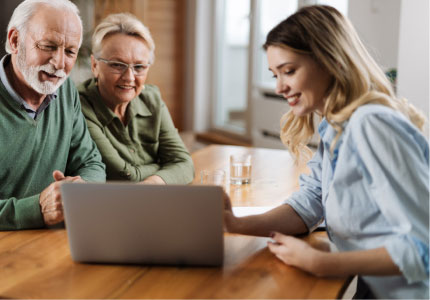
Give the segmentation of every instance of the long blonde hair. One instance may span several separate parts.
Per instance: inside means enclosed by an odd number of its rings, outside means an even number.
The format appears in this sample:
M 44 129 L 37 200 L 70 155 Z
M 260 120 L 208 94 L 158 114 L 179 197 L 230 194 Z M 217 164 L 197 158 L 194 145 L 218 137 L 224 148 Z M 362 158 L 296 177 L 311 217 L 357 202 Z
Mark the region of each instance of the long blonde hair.
M 402 112 L 422 131 L 425 123 L 425 117 L 406 100 L 397 98 L 389 81 L 381 69 L 363 45 L 350 21 L 333 7 L 323 5 L 305 6 L 283 21 L 270 31 L 263 47 L 267 50 L 268 46 L 286 47 L 298 53 L 309 55 L 326 70 L 332 76 L 332 82 L 327 92 L 323 115 L 336 131 L 337 135 L 331 146 L 332 151 L 343 131 L 342 123 L 350 118 L 356 109 L 362 105 L 373 103 L 381 104 Z M 290 111 L 281 118 L 281 138 L 283 142 L 297 159 L 304 153 L 308 153 L 306 146 L 315 131 L 314 124 L 314 113 L 306 116 L 298 117 Z

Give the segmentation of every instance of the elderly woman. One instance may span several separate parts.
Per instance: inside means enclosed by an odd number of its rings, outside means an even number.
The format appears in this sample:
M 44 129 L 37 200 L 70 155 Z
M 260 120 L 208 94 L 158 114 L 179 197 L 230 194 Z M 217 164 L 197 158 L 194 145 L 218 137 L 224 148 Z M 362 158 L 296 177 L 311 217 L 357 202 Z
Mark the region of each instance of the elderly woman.
M 161 98 L 160 91 L 156 86 L 145 84 L 149 69 L 154 60 L 154 43 L 149 31 L 134 15 L 121 13 L 110 15 L 101 22 L 96 28 L 92 38 L 92 47 L 91 66 L 94 78 L 86 81 L 79 88 L 83 113 L 85 115 L 89 130 L 102 155 L 106 168 L 108 180 L 128 180 L 138 182 L 157 184 L 185 184 L 193 181 L 194 171 L 192 160 L 175 128 L 167 108 Z

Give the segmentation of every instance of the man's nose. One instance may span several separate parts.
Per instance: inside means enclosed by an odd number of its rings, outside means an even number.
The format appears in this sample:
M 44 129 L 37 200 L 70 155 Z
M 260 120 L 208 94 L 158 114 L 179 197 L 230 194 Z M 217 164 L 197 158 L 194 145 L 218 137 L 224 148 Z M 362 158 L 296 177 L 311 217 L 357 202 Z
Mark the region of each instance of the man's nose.
M 58 70 L 66 68 L 65 67 L 65 56 L 64 49 L 58 48 L 54 53 L 51 59 L 52 66 L 53 64 L 55 68 L 56 69 Z

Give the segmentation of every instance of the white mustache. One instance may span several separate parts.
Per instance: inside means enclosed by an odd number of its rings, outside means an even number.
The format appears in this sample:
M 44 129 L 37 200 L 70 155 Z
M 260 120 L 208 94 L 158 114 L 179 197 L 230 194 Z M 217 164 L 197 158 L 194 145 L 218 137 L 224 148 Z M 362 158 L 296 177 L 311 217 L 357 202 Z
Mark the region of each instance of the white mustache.
M 67 75 L 65 71 L 62 69 L 56 70 L 54 66 L 53 65 L 48 63 L 48 64 L 43 65 L 36 67 L 37 69 L 37 71 L 43 71 L 51 75 L 58 76 L 56 77 L 62 78 L 66 76 Z

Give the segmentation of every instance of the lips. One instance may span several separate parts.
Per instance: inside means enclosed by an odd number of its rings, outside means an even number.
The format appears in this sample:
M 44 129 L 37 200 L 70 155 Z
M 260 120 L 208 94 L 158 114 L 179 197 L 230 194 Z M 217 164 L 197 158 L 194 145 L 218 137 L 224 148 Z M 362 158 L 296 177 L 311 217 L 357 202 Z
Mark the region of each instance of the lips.
M 299 102 L 300 96 L 301 94 L 299 93 L 297 94 L 296 94 L 289 96 L 284 96 L 285 98 L 288 102 L 290 106 L 294 106 L 295 105 Z
M 62 77 L 57 76 L 54 74 L 49 73 L 45 71 L 41 71 L 45 76 L 51 79 L 59 79 Z
M 131 90 L 135 88 L 134 86 L 122 85 L 118 85 L 117 87 L 124 90 Z

